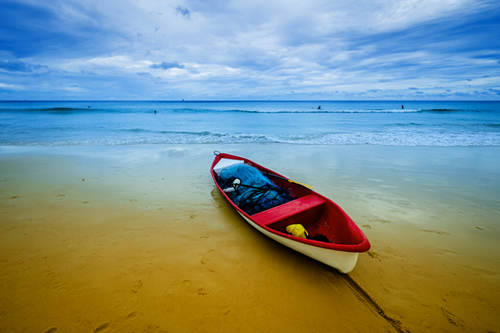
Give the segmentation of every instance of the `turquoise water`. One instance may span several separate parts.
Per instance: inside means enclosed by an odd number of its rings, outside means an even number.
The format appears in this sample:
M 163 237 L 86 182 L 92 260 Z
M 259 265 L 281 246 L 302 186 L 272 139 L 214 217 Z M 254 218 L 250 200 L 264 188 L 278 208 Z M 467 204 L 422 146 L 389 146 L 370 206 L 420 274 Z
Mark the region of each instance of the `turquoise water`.
M 356 144 L 412 146 L 500 146 L 500 102 L 426 101 L 273 101 L 191 101 L 187 102 L 143 101 L 44 101 L 8 102 L 0 102 L 0 145 L 94 145 L 160 144 L 171 143 L 183 144 L 266 143 L 319 144 Z

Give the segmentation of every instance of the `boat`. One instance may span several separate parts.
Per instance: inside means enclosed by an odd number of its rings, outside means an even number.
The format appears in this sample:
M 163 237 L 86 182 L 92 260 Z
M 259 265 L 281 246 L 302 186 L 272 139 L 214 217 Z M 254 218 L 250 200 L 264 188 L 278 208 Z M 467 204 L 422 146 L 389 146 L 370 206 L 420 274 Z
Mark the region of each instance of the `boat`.
M 262 166 L 246 158 L 226 153 L 214 152 L 216 155 L 211 166 L 210 171 L 215 184 L 221 194 L 238 214 L 251 226 L 268 237 L 294 250 L 334 268 L 343 273 L 350 273 L 356 265 L 359 253 L 369 251 L 370 243 L 365 235 L 341 207 L 326 197 L 314 191 L 306 185 L 294 181 L 276 172 Z M 246 212 L 235 204 L 227 193 L 227 189 L 222 188 L 218 180 L 218 173 L 226 167 L 238 163 L 247 164 L 257 169 L 281 189 L 285 189 L 291 196 L 292 200 L 279 205 L 251 215 Z M 306 229 L 309 236 L 305 238 L 292 235 L 286 231 L 287 227 L 295 224 L 301 225 Z

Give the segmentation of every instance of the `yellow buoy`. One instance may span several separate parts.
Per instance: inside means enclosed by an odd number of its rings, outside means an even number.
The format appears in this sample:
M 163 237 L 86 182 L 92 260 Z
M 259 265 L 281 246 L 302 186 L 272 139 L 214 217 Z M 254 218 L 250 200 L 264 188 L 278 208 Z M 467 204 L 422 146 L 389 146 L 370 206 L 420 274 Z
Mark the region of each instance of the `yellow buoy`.
M 294 236 L 302 238 L 307 238 L 308 234 L 307 230 L 305 229 L 303 225 L 299 224 L 291 224 L 286 227 L 286 232 Z

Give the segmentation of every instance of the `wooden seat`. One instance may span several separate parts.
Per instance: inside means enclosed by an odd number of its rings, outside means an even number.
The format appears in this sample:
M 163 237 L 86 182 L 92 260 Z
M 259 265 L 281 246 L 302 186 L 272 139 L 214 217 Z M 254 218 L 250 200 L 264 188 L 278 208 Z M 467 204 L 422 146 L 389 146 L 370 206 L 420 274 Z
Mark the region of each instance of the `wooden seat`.
M 281 205 L 274 207 L 251 216 L 256 223 L 260 225 L 268 225 L 310 209 L 318 206 L 326 202 L 323 198 L 314 194 L 310 194 Z

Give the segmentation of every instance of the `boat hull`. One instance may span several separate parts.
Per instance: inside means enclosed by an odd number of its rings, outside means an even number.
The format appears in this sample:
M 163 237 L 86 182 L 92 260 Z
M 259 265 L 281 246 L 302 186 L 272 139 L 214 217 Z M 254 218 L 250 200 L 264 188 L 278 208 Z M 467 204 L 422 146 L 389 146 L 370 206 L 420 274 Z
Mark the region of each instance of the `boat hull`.
M 302 184 L 293 181 L 273 171 L 244 158 L 234 155 L 221 153 L 216 155 L 211 167 L 211 173 L 215 184 L 221 194 L 239 215 L 249 224 L 263 234 L 285 246 L 334 268 L 343 273 L 350 273 L 356 265 L 359 253 L 368 251 L 370 244 L 367 238 L 351 219 L 337 204 Z M 218 171 L 231 165 L 243 163 L 247 164 L 272 177 L 275 184 L 288 192 L 295 199 L 251 215 L 236 205 L 220 186 L 218 182 Z M 299 224 L 304 226 L 309 234 L 307 238 L 298 237 L 290 234 L 286 231 L 286 227 L 293 224 Z
M 336 251 L 331 249 L 314 246 L 292 240 L 272 233 L 259 226 L 244 215 L 238 211 L 236 212 L 250 225 L 263 234 L 272 239 L 296 251 L 336 269 L 343 273 L 348 273 L 352 271 L 356 265 L 359 253 L 355 252 Z

